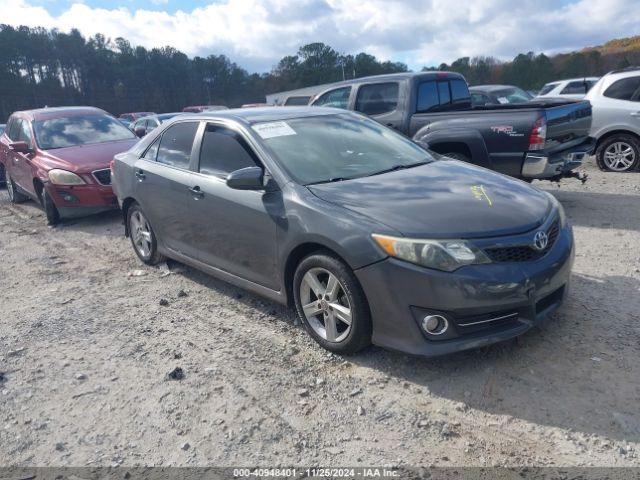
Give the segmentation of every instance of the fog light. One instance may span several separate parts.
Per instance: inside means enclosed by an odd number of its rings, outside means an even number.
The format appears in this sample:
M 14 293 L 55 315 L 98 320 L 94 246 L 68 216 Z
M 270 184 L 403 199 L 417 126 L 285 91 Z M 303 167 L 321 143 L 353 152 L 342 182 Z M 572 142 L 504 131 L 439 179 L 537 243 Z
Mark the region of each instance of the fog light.
M 422 328 L 428 333 L 432 335 L 440 335 L 446 332 L 449 326 L 447 319 L 443 316 L 439 315 L 428 315 L 423 318 L 422 323 Z
M 58 193 L 63 200 L 70 203 L 74 203 L 78 202 L 78 200 L 75 196 L 68 192 L 64 191 L 58 191 Z

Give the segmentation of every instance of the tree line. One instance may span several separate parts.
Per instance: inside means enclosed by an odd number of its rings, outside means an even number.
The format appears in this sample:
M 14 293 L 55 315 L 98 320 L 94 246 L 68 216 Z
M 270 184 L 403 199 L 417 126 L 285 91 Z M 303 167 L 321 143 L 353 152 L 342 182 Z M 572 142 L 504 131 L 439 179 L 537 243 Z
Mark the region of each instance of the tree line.
M 408 71 L 407 65 L 399 62 L 381 61 L 374 56 L 363 52 L 353 55 L 343 55 L 324 43 L 312 43 L 301 47 L 295 55 L 284 56 L 268 73 L 250 73 L 223 55 L 196 56 L 192 58 L 171 47 L 149 49 L 132 45 L 124 38 L 109 39 L 99 34 L 85 39 L 77 29 L 68 33 L 47 29 L 0 25 L 0 123 L 16 110 L 63 105 L 94 105 L 116 114 L 133 111 L 177 112 L 187 105 L 220 104 L 235 107 L 245 103 L 264 102 L 266 94 L 324 83 L 378 74 Z M 601 74 L 610 69 L 640 62 L 640 53 L 636 51 L 603 55 L 598 51 L 550 57 L 530 53 L 518 55 L 512 62 L 501 62 L 491 57 L 460 58 L 450 65 L 444 64 L 424 70 L 450 70 L 463 73 L 471 84 L 488 83 L 504 83 L 515 84 L 527 89 L 538 88 L 547 81 L 560 77 Z

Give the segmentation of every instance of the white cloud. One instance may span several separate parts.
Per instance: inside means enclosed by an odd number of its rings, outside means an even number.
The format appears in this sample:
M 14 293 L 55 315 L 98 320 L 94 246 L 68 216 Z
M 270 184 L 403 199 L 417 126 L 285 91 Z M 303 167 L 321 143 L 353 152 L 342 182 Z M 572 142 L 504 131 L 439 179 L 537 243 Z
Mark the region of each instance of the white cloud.
M 492 55 L 505 59 L 528 50 L 554 52 L 598 44 L 610 39 L 639 33 L 640 3 L 636 0 L 535 0 L 516 2 L 512 0 L 481 0 L 455 3 L 451 0 L 229 0 L 186 11 L 167 12 L 121 7 L 108 9 L 91 7 L 76 1 L 58 16 L 51 15 L 45 8 L 30 4 L 28 0 L 0 0 L 2 23 L 58 28 L 64 32 L 76 27 L 85 35 L 102 33 L 111 38 L 122 36 L 136 45 L 151 47 L 170 45 L 190 55 L 224 54 L 250 70 L 268 70 L 284 55 L 294 53 L 300 45 L 314 41 L 324 41 L 345 54 L 364 50 L 386 59 L 402 59 L 414 68 L 451 61 L 461 56 Z M 168 0 L 151 0 L 160 5 Z

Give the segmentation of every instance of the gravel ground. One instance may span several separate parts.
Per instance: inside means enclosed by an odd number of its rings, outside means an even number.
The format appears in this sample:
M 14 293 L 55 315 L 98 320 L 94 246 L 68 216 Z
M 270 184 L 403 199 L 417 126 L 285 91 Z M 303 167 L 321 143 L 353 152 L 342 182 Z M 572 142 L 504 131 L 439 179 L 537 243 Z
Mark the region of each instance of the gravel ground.
M 584 186 L 570 179 L 559 186 L 539 182 L 563 203 L 576 231 L 577 253 L 569 299 L 543 328 L 534 329 L 519 339 L 483 349 L 431 360 L 410 357 L 373 347 L 353 357 L 339 357 L 322 350 L 296 325 L 293 312 L 174 262 L 162 268 L 144 267 L 135 257 L 116 213 L 70 222 L 56 228 L 45 227 L 43 214 L 32 202 L 10 207 L 4 190 L 0 192 L 0 465 L 107 466 L 301 465 L 586 466 L 640 466 L 640 363 L 640 173 L 605 174 L 588 164 L 591 180 Z

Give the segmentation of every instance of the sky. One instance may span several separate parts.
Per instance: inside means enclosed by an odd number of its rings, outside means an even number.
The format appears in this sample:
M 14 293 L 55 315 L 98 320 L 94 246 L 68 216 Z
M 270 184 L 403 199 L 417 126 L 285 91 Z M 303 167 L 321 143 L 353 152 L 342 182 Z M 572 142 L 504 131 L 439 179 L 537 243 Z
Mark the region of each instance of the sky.
M 64 32 L 76 27 L 86 36 L 101 33 L 110 38 L 124 37 L 134 45 L 153 47 L 171 46 L 191 56 L 224 55 L 251 72 L 270 71 L 283 56 L 295 53 L 301 45 L 318 41 L 326 43 L 344 54 L 366 51 L 381 59 L 405 62 L 413 70 L 452 61 L 463 56 L 490 55 L 507 61 L 519 53 L 530 51 L 552 54 L 601 44 L 611 39 L 640 34 L 640 0 L 334 0 L 0 0 L 0 23 L 56 28 Z

